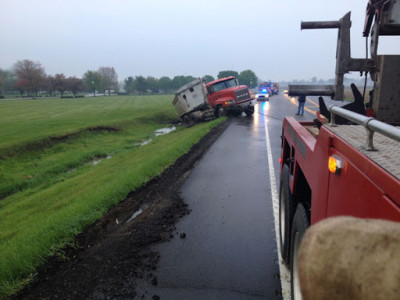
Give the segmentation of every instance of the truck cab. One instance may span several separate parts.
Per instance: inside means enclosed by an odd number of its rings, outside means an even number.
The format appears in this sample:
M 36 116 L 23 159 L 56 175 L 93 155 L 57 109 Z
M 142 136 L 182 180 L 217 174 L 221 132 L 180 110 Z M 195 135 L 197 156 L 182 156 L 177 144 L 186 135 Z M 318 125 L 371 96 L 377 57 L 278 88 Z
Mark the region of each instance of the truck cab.
M 248 115 L 252 115 L 254 112 L 254 106 L 256 101 L 251 98 L 250 92 L 247 86 L 243 85 L 239 85 L 237 80 L 234 76 L 231 76 L 223 78 L 207 83 L 206 85 L 209 104 L 212 107 L 216 109 L 218 115 L 223 115 L 227 112 L 244 112 Z

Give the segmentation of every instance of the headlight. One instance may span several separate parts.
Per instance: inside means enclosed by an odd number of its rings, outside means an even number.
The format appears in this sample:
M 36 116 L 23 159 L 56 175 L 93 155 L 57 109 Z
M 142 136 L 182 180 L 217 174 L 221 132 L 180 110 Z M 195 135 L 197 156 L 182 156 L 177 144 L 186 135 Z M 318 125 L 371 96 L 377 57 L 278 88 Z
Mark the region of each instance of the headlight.
M 235 100 L 229 100 L 225 102 L 225 105 L 230 105 L 235 104 Z

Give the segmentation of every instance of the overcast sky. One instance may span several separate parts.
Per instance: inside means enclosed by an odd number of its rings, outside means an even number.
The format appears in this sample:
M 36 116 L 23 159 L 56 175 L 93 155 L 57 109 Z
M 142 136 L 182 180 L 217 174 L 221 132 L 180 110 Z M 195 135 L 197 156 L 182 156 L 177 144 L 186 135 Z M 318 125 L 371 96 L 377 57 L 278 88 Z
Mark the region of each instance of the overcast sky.
M 81 77 L 87 70 L 96 70 L 102 66 L 114 67 L 121 81 L 127 77 L 140 75 L 157 77 L 183 75 L 202 76 L 207 74 L 215 77 L 222 70 L 234 70 L 239 72 L 248 69 L 253 70 L 260 79 L 276 81 L 298 79 L 309 79 L 314 76 L 325 79 L 334 78 L 337 29 L 313 30 L 300 30 L 300 21 L 337 21 L 350 10 L 352 22 L 351 36 L 352 44 L 352 57 L 361 58 L 365 56 L 365 40 L 362 36 L 367 0 L 165 0 L 0 0 L 0 68 L 9 69 L 18 60 L 29 59 L 42 64 L 48 74 L 63 73 L 67 76 Z M 391 37 L 380 41 L 379 53 L 400 54 L 400 39 Z

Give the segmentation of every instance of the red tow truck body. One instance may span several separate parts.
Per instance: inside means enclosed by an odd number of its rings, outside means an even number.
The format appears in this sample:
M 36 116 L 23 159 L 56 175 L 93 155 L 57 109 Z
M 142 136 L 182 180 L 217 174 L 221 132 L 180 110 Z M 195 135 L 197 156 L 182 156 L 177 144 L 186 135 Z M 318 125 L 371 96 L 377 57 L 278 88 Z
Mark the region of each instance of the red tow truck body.
M 302 201 L 310 212 L 310 225 L 328 217 L 344 215 L 365 218 L 373 218 L 400 221 L 400 143 L 376 132 L 373 140 L 376 145 L 376 151 L 368 151 L 364 146 L 367 139 L 366 129 L 361 125 L 341 125 L 331 126 L 327 124 L 318 129 L 313 122 L 298 122 L 292 117 L 286 117 L 283 123 L 281 163 L 281 170 L 286 163 L 290 171 L 289 183 L 295 204 Z M 339 173 L 333 173 L 329 171 L 329 157 L 341 159 L 342 167 Z
M 290 266 L 292 299 L 302 299 L 301 280 L 298 264 L 302 240 L 308 227 L 324 219 L 337 216 L 350 216 L 363 219 L 382 219 L 400 222 L 400 128 L 395 126 L 400 124 L 400 55 L 378 55 L 378 41 L 380 36 L 400 36 L 400 2 L 395 0 L 369 0 L 363 35 L 371 38 L 370 58 L 351 58 L 350 35 L 351 21 L 349 12 L 338 21 L 315 21 L 301 22 L 301 29 L 338 29 L 335 78 L 335 85 L 289 85 L 289 96 L 329 96 L 334 100 L 342 101 L 341 105 L 326 105 L 325 99 L 319 98 L 319 110 L 315 122 L 298 122 L 292 117 L 286 117 L 283 121 L 279 200 L 279 229 L 280 239 L 279 244 L 281 255 L 286 265 Z M 354 71 L 369 74 L 374 84 L 369 94 L 369 101 L 365 94 L 367 81 L 366 79 L 363 95 L 353 83 L 351 87 L 354 98 L 354 102 L 344 102 L 344 75 Z M 343 248 L 349 246 L 344 243 Z

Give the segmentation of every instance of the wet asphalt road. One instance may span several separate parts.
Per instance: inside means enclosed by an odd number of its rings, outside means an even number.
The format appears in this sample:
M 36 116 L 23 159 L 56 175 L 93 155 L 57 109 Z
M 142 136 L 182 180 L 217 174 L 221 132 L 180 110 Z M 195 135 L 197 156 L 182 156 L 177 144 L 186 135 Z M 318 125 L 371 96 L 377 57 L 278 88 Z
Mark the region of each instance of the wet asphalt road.
M 258 103 L 254 116 L 250 117 L 243 116 L 234 119 L 232 123 L 216 142 L 212 146 L 193 170 L 181 190 L 182 197 L 192 211 L 178 223 L 174 237 L 170 242 L 158 245 L 156 249 L 161 255 L 158 268 L 154 273 L 157 278 L 157 286 L 144 281 L 138 282 L 137 290 L 138 296 L 144 295 L 149 300 L 155 295 L 163 299 L 282 299 L 279 261 L 277 252 L 275 224 L 271 191 L 274 186 L 271 182 L 270 175 L 275 174 L 275 190 L 278 186 L 281 125 L 284 116 L 296 114 L 297 105 L 282 93 L 270 98 L 269 102 Z M 273 167 L 268 165 L 265 126 L 267 125 Z M 311 120 L 314 116 L 306 110 L 305 115 L 295 117 L 301 120 Z M 313 103 L 307 101 L 306 108 L 312 110 Z M 287 299 L 287 291 L 283 290 L 283 296 Z

